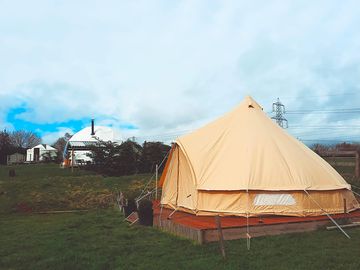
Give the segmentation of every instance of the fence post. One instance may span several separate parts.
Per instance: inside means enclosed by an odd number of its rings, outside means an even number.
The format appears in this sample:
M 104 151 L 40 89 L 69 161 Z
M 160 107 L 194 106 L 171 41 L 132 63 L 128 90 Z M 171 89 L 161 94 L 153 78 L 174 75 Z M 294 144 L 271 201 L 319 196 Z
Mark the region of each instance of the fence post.
M 359 154 L 359 150 L 356 151 L 355 160 L 355 174 L 356 178 L 359 178 L 360 176 L 360 165 Z

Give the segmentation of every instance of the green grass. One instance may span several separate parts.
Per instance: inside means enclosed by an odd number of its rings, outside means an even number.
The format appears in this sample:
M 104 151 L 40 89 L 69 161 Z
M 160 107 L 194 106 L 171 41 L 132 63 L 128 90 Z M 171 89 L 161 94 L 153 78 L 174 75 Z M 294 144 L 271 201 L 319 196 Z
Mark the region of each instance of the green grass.
M 101 175 L 96 175 L 88 171 L 78 169 L 73 172 L 69 169 L 63 169 L 54 164 L 41 164 L 39 165 L 26 165 L 7 167 L 9 166 L 0 166 L 0 213 L 10 213 L 19 211 L 19 204 L 35 211 L 79 209 L 85 209 L 101 207 L 102 208 L 112 206 L 112 192 L 119 190 L 126 191 L 132 183 L 144 183 L 149 179 L 149 175 L 138 175 L 118 177 L 105 177 Z M 10 178 L 7 171 L 14 168 L 16 172 L 16 177 Z
M 217 243 L 198 246 L 187 240 L 171 236 L 152 228 L 136 226 L 130 228 L 117 210 L 94 210 L 87 213 L 75 214 L 35 215 L 23 215 L 15 214 L 0 218 L 0 269 L 207 269 L 329 269 L 359 269 L 360 240 L 360 229 L 348 230 L 353 240 L 347 239 L 337 231 L 327 231 L 258 238 L 252 239 L 250 251 L 246 250 L 246 240 L 226 241 L 226 248 L 228 259 L 224 262 L 220 256 Z
M 99 206 L 97 199 L 116 189 L 127 190 L 134 184 L 145 183 L 150 175 L 141 175 L 121 177 L 106 177 L 79 170 L 72 173 L 55 165 L 29 165 L 27 166 L 16 166 L 17 177 L 8 178 L 8 167 L 0 166 L 0 269 L 207 269 L 344 269 L 360 269 L 360 228 L 347 229 L 352 238 L 350 241 L 339 232 L 322 230 L 315 232 L 256 238 L 252 239 L 250 252 L 246 248 L 246 240 L 226 241 L 227 260 L 222 260 L 217 242 L 200 246 L 188 240 L 173 236 L 153 228 L 138 226 L 129 227 L 112 202 Z M 43 214 L 19 213 L 15 207 L 21 201 L 31 206 L 34 211 L 47 210 L 62 210 L 87 208 L 89 212 L 57 214 Z

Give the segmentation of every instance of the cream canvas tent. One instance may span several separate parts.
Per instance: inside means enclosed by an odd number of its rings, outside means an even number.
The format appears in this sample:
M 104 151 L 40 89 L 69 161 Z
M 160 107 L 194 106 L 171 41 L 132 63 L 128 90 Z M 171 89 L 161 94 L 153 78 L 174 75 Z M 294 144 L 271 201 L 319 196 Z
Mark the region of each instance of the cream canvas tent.
M 327 213 L 343 213 L 345 199 L 348 212 L 360 207 L 351 190 L 351 186 L 324 160 L 301 142 L 291 136 L 271 120 L 251 97 L 247 97 L 237 108 L 211 123 L 190 134 L 178 138 L 174 144 L 165 167 L 160 183 L 162 190 L 161 204 L 167 207 L 200 215 L 227 215 L 252 216 L 272 214 L 276 215 L 307 216 L 323 215 Z

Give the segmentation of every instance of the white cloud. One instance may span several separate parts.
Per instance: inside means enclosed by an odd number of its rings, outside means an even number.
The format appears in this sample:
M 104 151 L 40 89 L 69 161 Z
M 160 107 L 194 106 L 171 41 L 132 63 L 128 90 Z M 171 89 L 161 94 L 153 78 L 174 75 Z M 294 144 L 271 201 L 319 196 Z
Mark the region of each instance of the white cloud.
M 57 131 L 53 132 L 45 132 L 43 136 L 42 137 L 42 142 L 50 145 L 55 143 L 57 139 L 58 139 L 64 136 L 64 134 L 69 133 L 69 134 L 73 134 L 75 133 L 74 130 L 70 129 L 66 127 L 59 127 L 58 126 Z
M 335 106 L 356 107 L 356 99 L 343 98 L 340 105 L 338 99 L 324 96 L 328 94 L 359 91 L 360 61 L 360 13 L 360 6 L 357 1 L 348 1 L 344 4 L 328 1 L 309 2 L 297 1 L 288 2 L 280 1 L 226 1 L 222 2 L 194 1 L 171 2 L 167 1 L 105 2 L 90 1 L 58 2 L 39 1 L 20 4 L 13 1 L 0 4 L 0 56 L 2 63 L 0 68 L 1 94 L 28 105 L 31 110 L 21 115 L 23 119 L 37 123 L 51 123 L 86 117 L 108 117 L 113 122 L 134 124 L 139 130 L 128 132 L 140 136 L 192 129 L 231 109 L 247 94 L 251 94 L 268 110 L 275 98 L 280 97 L 290 109 Z M 290 120 L 297 124 L 308 123 L 306 118 L 297 117 Z M 5 110 L 0 111 L 0 125 L 5 125 Z M 0 102 L 0 107 L 11 108 L 8 100 Z M 328 116 L 321 124 L 331 123 L 332 119 Z M 315 98 L 306 98 L 309 94 L 323 97 Z

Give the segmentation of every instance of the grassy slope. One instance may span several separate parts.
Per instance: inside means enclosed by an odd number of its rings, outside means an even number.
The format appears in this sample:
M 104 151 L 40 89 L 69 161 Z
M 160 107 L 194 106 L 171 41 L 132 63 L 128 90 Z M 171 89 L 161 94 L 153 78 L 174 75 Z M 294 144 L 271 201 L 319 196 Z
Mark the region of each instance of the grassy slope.
M 107 200 L 112 199 L 112 192 L 116 190 L 126 190 L 135 180 L 141 183 L 148 181 L 149 175 L 142 175 L 118 177 L 104 177 L 100 175 L 95 175 L 90 172 L 82 170 L 76 170 L 72 173 L 70 169 L 61 169 L 58 165 L 50 164 L 44 164 L 42 165 L 26 165 L 9 167 L 5 166 L 0 166 L 0 213 L 9 213 L 17 211 L 17 204 L 23 204 L 35 211 L 53 210 L 84 209 L 102 207 L 106 207 L 112 204 Z M 8 177 L 8 170 L 14 167 L 17 176 L 13 178 Z
M 97 209 L 88 205 L 91 210 L 85 213 L 75 214 L 34 215 L 14 213 L 14 204 L 19 201 L 28 203 L 36 209 L 66 209 L 78 205 L 67 202 L 79 198 L 86 198 L 104 190 L 125 189 L 137 179 L 146 179 L 146 176 L 134 176 L 114 178 L 106 178 L 83 171 L 78 171 L 73 174 L 68 170 L 63 170 L 54 165 L 43 165 L 39 166 L 23 166 L 15 167 L 18 175 L 14 180 L 7 177 L 8 167 L 0 167 L 0 193 L 5 192 L 0 197 L 0 269 L 202 269 L 360 269 L 359 250 L 360 229 L 348 229 L 353 240 L 348 240 L 337 231 L 324 231 L 253 239 L 251 251 L 246 251 L 246 240 L 226 241 L 228 260 L 224 262 L 219 255 L 217 243 L 201 246 L 195 245 L 190 241 L 171 236 L 154 229 L 137 226 L 129 228 L 118 211 L 111 207 L 104 209 Z M 40 204 L 33 201 L 38 193 L 42 194 Z M 76 196 L 70 196 L 75 189 Z

